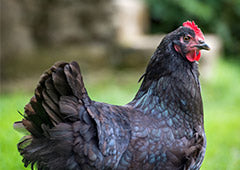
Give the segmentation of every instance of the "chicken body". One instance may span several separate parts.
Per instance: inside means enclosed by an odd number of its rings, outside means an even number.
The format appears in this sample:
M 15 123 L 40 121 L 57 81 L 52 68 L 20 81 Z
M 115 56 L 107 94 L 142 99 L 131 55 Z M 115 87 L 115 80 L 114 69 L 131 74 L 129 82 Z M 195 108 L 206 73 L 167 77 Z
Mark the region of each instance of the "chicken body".
M 22 139 L 18 144 L 18 148 L 22 156 L 25 166 L 37 164 L 37 169 L 72 169 L 76 170 L 85 169 L 165 169 L 173 170 L 188 169 L 199 169 L 204 158 L 206 143 L 203 121 L 203 108 L 198 77 L 199 75 L 196 61 L 192 62 L 191 57 L 186 49 L 188 43 L 184 44 L 181 38 L 187 35 L 196 36 L 192 29 L 185 27 L 180 27 L 165 37 L 151 58 L 145 73 L 141 79 L 144 79 L 141 86 L 133 101 L 123 106 L 118 106 L 97 102 L 90 99 L 84 86 L 79 67 L 76 62 L 68 63 L 60 63 L 56 64 L 42 76 L 39 84 L 35 91 L 35 95 L 26 106 L 24 120 L 15 123 L 16 128 L 22 125 L 30 134 Z M 207 48 L 206 46 L 197 48 Z

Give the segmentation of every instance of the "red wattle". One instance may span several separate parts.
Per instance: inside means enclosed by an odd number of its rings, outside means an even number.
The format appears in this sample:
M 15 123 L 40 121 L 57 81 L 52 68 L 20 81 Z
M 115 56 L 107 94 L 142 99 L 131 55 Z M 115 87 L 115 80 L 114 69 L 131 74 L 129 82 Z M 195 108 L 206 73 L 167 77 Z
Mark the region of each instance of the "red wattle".
M 191 62 L 198 61 L 200 60 L 201 53 L 202 52 L 198 51 L 198 56 L 195 49 L 194 51 L 192 51 L 186 54 L 186 58 Z M 178 45 L 174 45 L 174 49 L 178 52 L 181 53 L 181 50 L 179 46 Z
M 186 58 L 191 62 L 198 61 L 200 60 L 201 52 L 199 51 L 197 56 L 196 51 L 195 49 L 194 51 L 192 51 L 186 54 Z

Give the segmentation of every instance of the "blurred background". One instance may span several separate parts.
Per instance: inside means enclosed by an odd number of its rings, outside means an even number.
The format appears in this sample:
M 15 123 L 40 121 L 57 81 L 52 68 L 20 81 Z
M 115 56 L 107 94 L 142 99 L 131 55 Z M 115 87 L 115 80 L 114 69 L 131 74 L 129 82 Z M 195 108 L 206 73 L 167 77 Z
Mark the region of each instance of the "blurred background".
M 0 169 L 24 169 L 17 151 L 16 144 L 22 135 L 12 130 L 12 123 L 22 118 L 16 111 L 24 111 L 23 107 L 30 99 L 42 73 L 57 61 L 78 61 L 81 67 L 85 84 L 92 99 L 117 105 L 125 104 L 133 98 L 139 86 L 137 82 L 139 78 L 143 73 L 151 55 L 165 34 L 174 30 L 187 20 L 194 20 L 205 34 L 206 41 L 211 47 L 211 52 L 204 52 L 200 61 L 200 68 L 205 117 L 205 126 L 208 143 L 205 160 L 201 169 L 220 170 L 237 170 L 240 166 L 240 63 L 240 0 L 171 0 L 79 0 L 20 0 L 1 0 L 0 9 L 1 20 L 0 31 L 0 50 L 1 54 L 0 77 L 1 84 L 0 97 L 0 125 L 1 129 L 0 138 L 0 154 L 1 160 Z

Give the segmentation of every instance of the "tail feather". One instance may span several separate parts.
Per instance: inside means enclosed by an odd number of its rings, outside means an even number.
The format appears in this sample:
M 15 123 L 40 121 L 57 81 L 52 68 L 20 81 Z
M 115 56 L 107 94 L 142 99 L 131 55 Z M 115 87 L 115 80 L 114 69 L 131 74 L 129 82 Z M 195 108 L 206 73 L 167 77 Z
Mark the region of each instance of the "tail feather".
M 55 72 L 52 73 L 52 77 L 53 83 L 56 89 L 60 94 L 62 96 L 71 95 L 72 93 L 72 92 L 68 84 L 67 83 L 63 68 L 57 68 Z
M 49 77 L 45 82 L 46 92 L 55 104 L 57 105 L 58 103 L 59 98 L 58 93 L 53 84 L 53 82 L 51 78 Z
M 70 107 L 69 103 L 71 104 L 72 102 L 68 102 L 68 104 L 62 105 L 65 100 L 60 99 L 64 96 L 73 96 L 77 97 L 75 101 L 83 98 L 82 92 L 86 93 L 82 79 L 79 66 L 75 61 L 70 64 L 64 63 L 57 63 L 41 76 L 41 79 L 35 91 L 35 96 L 31 99 L 30 103 L 25 106 L 25 112 L 27 116 L 27 120 L 33 122 L 35 128 L 42 132 L 39 128 L 43 122 L 51 127 L 53 127 L 60 123 L 65 121 L 69 117 L 67 116 L 74 117 L 68 114 L 64 115 L 68 109 L 76 107 Z M 76 108 L 75 111 L 69 110 L 70 113 L 77 115 Z M 62 114 L 60 109 L 64 109 Z M 73 98 L 70 99 L 73 100 Z
M 18 122 L 14 122 L 13 128 L 17 131 L 25 135 L 29 135 L 30 134 L 28 130 L 27 130 L 23 124 L 23 122 L 21 121 L 16 121 Z
M 73 122 L 78 120 L 79 119 L 78 114 L 79 104 L 77 98 L 73 96 L 62 96 L 60 99 L 59 104 L 61 113 L 64 115 L 65 120 L 68 120 Z
M 30 133 L 36 137 L 41 137 L 42 136 L 38 128 L 38 127 L 35 126 L 31 121 L 27 120 L 22 120 L 22 123 Z
M 86 90 L 84 86 L 84 85 L 81 74 L 79 66 L 76 62 L 72 62 L 69 66 L 68 64 L 64 69 L 64 73 L 66 74 L 66 77 L 73 93 L 77 98 L 81 99 L 85 97 L 87 97 L 88 98 Z
M 57 63 L 42 75 L 38 85 L 35 90 L 35 94 L 30 101 L 25 107 L 25 112 L 24 119 L 20 122 L 16 122 L 15 127 L 24 127 L 31 135 L 25 137 L 18 143 L 18 148 L 23 158 L 25 166 L 37 164 L 38 169 L 64 169 L 63 167 L 70 169 L 82 169 L 78 166 L 82 161 L 85 165 L 80 166 L 87 166 L 86 162 L 90 163 L 95 166 L 91 159 L 93 160 L 100 159 L 101 155 L 97 148 L 96 129 L 96 125 L 87 113 L 84 101 L 91 102 L 87 94 L 82 78 L 79 66 L 75 61 L 71 63 Z M 97 158 L 94 157 L 98 154 Z
M 47 88 L 45 85 L 46 89 L 42 90 L 42 94 L 43 100 L 44 101 L 48 104 L 51 109 L 54 110 L 58 111 L 58 102 L 57 98 L 54 98 L 55 96 L 52 97 L 50 92 L 49 94 L 49 91 L 47 91 Z
M 30 135 L 26 135 L 28 136 L 25 136 L 21 139 L 20 140 L 18 144 L 18 149 L 21 150 L 21 151 L 29 145 L 31 144 L 32 140 L 32 136 Z
M 42 105 L 42 99 L 40 100 L 39 98 L 38 100 L 36 99 L 40 97 L 37 97 L 36 95 L 31 98 L 30 103 L 27 104 L 24 109 L 25 111 L 25 118 L 33 123 L 35 128 L 41 133 L 42 132 L 41 125 L 44 121 L 44 123 L 49 125 L 49 126 L 53 127 L 53 124 L 50 119 L 47 113 Z
M 128 119 L 124 112 L 125 108 L 119 110 L 117 106 L 113 106 L 103 103 L 91 101 L 84 86 L 79 66 L 75 61 L 71 63 L 57 63 L 41 76 L 41 79 L 35 91 L 35 95 L 25 107 L 25 112 L 24 119 L 15 127 L 20 127 L 24 126 L 26 130 L 30 132 L 31 136 L 23 138 L 19 143 L 18 148 L 20 153 L 23 157 L 23 161 L 26 166 L 36 164 L 39 170 L 70 169 L 76 170 L 85 169 L 109 169 L 116 168 L 122 155 L 127 148 L 130 138 Z

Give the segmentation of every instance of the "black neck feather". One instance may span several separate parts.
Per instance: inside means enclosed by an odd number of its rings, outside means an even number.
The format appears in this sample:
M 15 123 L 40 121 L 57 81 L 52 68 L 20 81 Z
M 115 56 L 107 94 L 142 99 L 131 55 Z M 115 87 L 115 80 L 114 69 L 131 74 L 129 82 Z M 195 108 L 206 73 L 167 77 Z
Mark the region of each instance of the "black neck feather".
M 198 70 L 198 65 L 196 62 L 190 63 L 182 56 L 174 50 L 171 43 L 167 46 L 163 46 L 162 42 L 153 55 L 143 76 L 143 80 L 140 88 L 134 99 L 131 103 L 133 106 L 138 107 L 147 112 L 145 114 L 153 114 L 149 112 L 150 109 L 154 114 L 154 110 L 156 110 L 156 115 L 162 110 L 166 109 L 170 110 L 168 114 L 183 114 L 184 117 L 186 113 L 192 116 L 197 117 L 197 119 L 202 119 L 202 101 L 200 91 L 200 86 L 198 78 L 199 75 Z

